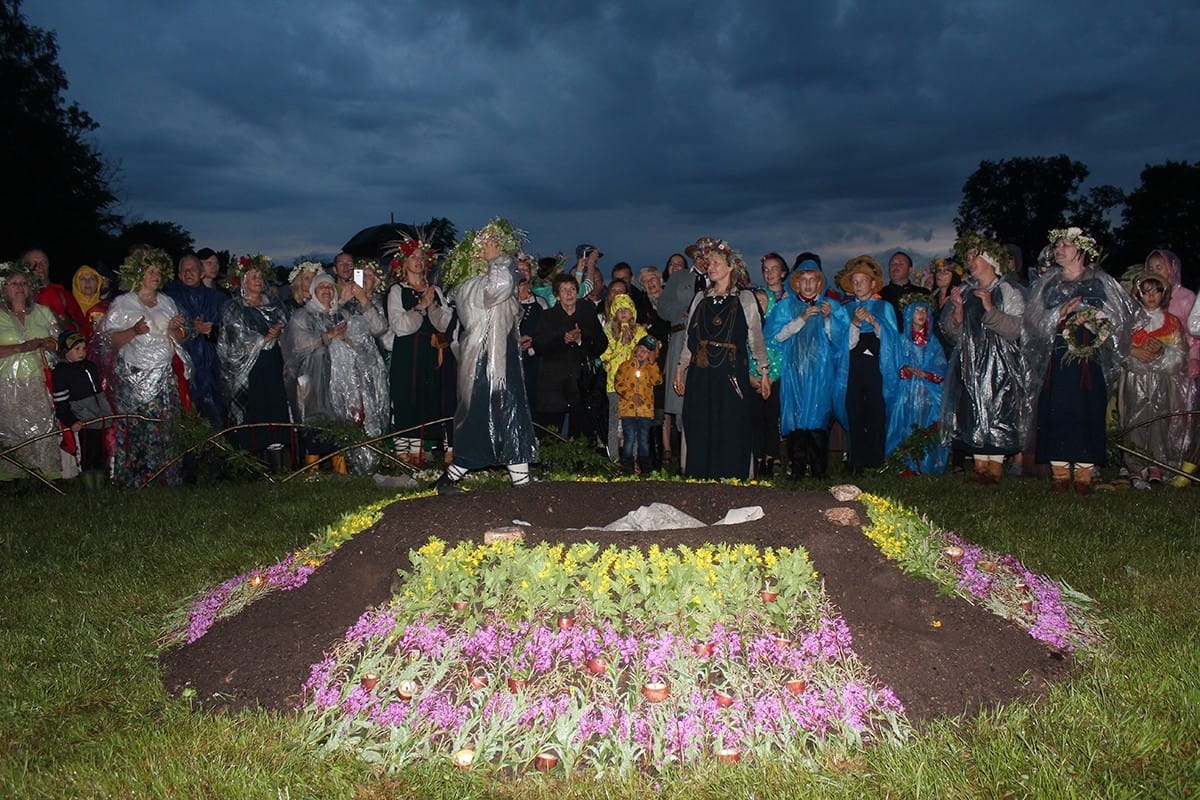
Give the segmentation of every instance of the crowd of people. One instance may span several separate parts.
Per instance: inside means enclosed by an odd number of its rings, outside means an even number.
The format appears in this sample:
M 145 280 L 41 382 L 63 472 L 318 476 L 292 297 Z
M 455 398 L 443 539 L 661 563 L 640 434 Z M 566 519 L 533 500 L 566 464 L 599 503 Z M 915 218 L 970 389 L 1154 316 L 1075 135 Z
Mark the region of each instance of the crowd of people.
M 830 284 L 817 253 L 764 254 L 753 279 L 741 254 L 722 239 L 703 237 L 658 267 L 617 264 L 605 282 L 596 245 L 580 244 L 573 261 L 527 255 L 523 233 L 498 218 L 440 257 L 421 237 L 401 237 L 379 261 L 339 253 L 329 266 L 305 260 L 283 275 L 261 254 L 222 260 L 208 248 L 173 260 L 156 248 L 136 247 L 113 277 L 81 265 L 67 287 L 51 282 L 47 253 L 32 249 L 4 268 L 0 339 L 0 476 L 29 472 L 128 487 L 195 480 L 204 465 L 195 455 L 179 458 L 176 419 L 191 410 L 239 449 L 277 468 L 328 459 L 332 471 L 372 474 L 381 466 L 378 448 L 344 447 L 336 427 L 348 425 L 394 449 L 396 459 L 439 469 L 438 491 L 453 492 L 468 471 L 504 465 L 515 485 L 525 484 L 545 434 L 581 440 L 634 473 L 671 468 L 697 478 L 828 477 L 832 454 L 853 474 L 897 462 L 906 475 L 965 470 L 975 484 L 995 484 L 1008 471 L 1045 471 L 1056 491 L 1090 492 L 1109 451 L 1105 428 L 1114 414 L 1127 434 L 1120 472 L 1140 489 L 1194 472 L 1192 417 L 1200 368 L 1200 305 L 1180 281 L 1180 259 L 1161 248 L 1117 279 L 1099 267 L 1097 243 L 1078 227 L 1053 230 L 1035 268 L 1022 271 L 1019 251 L 968 232 L 952 254 L 917 272 L 909 255 L 898 250 L 884 268 L 869 254 L 847 260 Z

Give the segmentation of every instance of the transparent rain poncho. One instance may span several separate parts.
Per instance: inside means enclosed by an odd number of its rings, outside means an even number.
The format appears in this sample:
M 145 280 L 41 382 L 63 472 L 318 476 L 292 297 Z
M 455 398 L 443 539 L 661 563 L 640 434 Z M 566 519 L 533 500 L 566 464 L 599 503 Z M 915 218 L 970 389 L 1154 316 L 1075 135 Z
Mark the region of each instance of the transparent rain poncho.
M 954 320 L 954 303 L 947 303 L 938 319 L 942 330 L 954 343 L 944 384 L 940 427 L 944 443 L 956 442 L 971 453 L 996 455 L 1016 453 L 1021 450 L 1032 423 L 1027 385 L 1027 371 L 1022 349 L 1021 333 L 1026 304 L 1022 288 L 1003 276 L 988 287 L 993 308 L 985 313 L 982 301 L 973 294 L 978 285 L 969 280 L 963 284 L 963 321 Z
M 515 260 L 505 255 L 490 260 L 486 273 L 468 279 L 457 287 L 454 294 L 459 323 L 458 333 L 452 347 L 458 366 L 458 398 L 454 426 L 454 463 L 468 469 L 533 462 L 537 460 L 537 443 L 533 429 L 520 359 L 518 325 L 521 313 L 515 292 Z
M 289 320 L 282 343 L 288 370 L 296 382 L 297 407 L 300 412 L 300 422 L 318 424 L 323 420 L 349 422 L 361 428 L 367 436 L 373 438 L 382 434 L 387 423 L 390 406 L 385 367 L 367 318 L 360 314 L 344 314 L 338 307 L 336 296 L 329 308 L 324 307 L 316 297 L 315 289 L 320 282 L 334 283 L 330 277 L 322 275 L 313 280 L 313 295 Z M 361 474 L 371 474 L 378 468 L 378 455 L 368 447 L 357 447 L 350 452 L 349 459 L 355 471 Z M 347 324 L 345 338 L 334 338 L 326 342 L 322 335 L 343 321 Z
M 54 357 L 48 353 L 44 362 L 41 349 L 0 358 L 0 450 L 5 450 L 33 437 L 53 432 L 58 429 L 44 371 Z M 0 345 L 19 344 L 31 338 L 57 337 L 58 324 L 52 312 L 44 306 L 32 305 L 23 326 L 6 307 L 0 305 Z M 60 472 L 59 438 L 51 436 L 24 447 L 9 455 L 24 464 L 52 474 Z M 20 468 L 5 460 L 0 460 L 0 474 L 20 472 Z
M 1150 311 L 1142 309 L 1135 313 L 1131 344 L 1161 348 L 1153 361 L 1145 362 L 1131 356 L 1125 362 L 1118 389 L 1118 410 L 1122 427 L 1128 431 L 1128 442 L 1132 447 L 1172 466 L 1179 466 L 1190 445 L 1190 418 L 1182 413 L 1190 410 L 1188 383 L 1186 369 L 1188 356 L 1187 343 L 1182 324 L 1177 318 L 1160 310 Z M 1146 464 L 1140 459 L 1127 455 L 1126 462 L 1131 469 L 1139 469 Z

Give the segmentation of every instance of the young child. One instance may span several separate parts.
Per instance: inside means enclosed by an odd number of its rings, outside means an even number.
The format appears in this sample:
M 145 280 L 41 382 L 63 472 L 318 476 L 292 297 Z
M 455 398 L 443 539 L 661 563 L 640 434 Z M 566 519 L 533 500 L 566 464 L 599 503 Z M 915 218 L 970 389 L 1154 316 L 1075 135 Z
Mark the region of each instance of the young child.
M 105 423 L 96 420 L 114 414 L 113 408 L 102 388 L 98 370 L 95 364 L 87 358 L 87 342 L 82 335 L 74 331 L 64 331 L 59 338 L 60 361 L 53 370 L 52 383 L 56 416 L 62 425 L 76 436 L 79 448 L 79 459 L 83 482 L 87 489 L 97 489 L 104 485 L 107 470 L 107 462 L 104 444 Z
M 611 298 L 608 312 L 609 320 L 604 330 L 609 343 L 600 358 L 605 370 L 608 414 L 607 450 L 611 459 L 618 460 L 618 434 L 620 416 L 618 412 L 618 399 L 614 384 L 614 379 L 618 368 L 631 357 L 636 345 L 647 333 L 644 327 L 636 322 L 636 310 L 632 297 L 625 293 Z
M 929 296 L 913 293 L 902 297 L 903 324 L 899 350 L 899 387 L 897 399 L 890 407 L 886 450 L 891 453 L 917 429 L 928 430 L 939 421 L 942 402 L 942 385 L 947 369 L 947 362 L 943 351 L 933 332 L 932 308 Z M 940 436 L 930 443 L 919 462 L 907 457 L 904 475 L 921 474 L 939 474 L 945 471 L 949 455 L 948 447 L 940 443 Z
M 614 376 L 614 384 L 618 400 L 618 410 L 624 437 L 621 454 L 621 464 L 628 471 L 634 471 L 634 446 L 636 441 L 637 453 L 637 463 L 643 474 L 649 471 L 650 450 L 649 435 L 654 416 L 654 387 L 663 382 L 662 373 L 654 357 L 659 344 L 652 336 L 644 336 L 636 344 L 632 356 L 619 365 Z
M 1132 292 L 1141 309 L 1136 318 L 1131 336 L 1130 357 L 1123 367 L 1118 392 L 1118 406 L 1121 424 L 1126 429 L 1130 446 L 1162 462 L 1174 466 L 1181 463 L 1187 445 L 1188 419 L 1181 413 L 1188 410 L 1186 387 L 1187 347 L 1183 326 L 1179 319 L 1166 310 L 1170 301 L 1171 287 L 1167 280 L 1157 275 L 1144 273 L 1133 283 Z M 1125 454 L 1125 470 L 1131 474 L 1133 487 L 1146 490 L 1163 479 L 1162 470 L 1133 455 Z

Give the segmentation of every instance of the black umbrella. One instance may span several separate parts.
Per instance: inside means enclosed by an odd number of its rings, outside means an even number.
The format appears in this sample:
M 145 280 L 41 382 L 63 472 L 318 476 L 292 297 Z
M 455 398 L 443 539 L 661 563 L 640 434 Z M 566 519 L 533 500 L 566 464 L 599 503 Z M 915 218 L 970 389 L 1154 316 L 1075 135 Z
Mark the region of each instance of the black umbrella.
M 417 232 L 415 227 L 409 224 L 392 222 L 373 226 L 362 229 L 343 245 L 342 250 L 357 258 L 379 258 L 387 252 L 389 246 L 406 237 L 417 237 Z

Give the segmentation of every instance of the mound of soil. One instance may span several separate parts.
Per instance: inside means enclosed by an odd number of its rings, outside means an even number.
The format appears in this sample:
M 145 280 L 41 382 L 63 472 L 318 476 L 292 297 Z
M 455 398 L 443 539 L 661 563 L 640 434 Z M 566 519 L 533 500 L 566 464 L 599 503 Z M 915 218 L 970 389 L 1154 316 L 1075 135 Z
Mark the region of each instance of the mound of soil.
M 866 512 L 859 503 L 839 503 L 827 493 L 748 487 L 649 482 L 539 483 L 524 489 L 480 490 L 457 496 L 414 499 L 390 505 L 382 521 L 344 546 L 299 589 L 271 594 L 232 618 L 217 624 L 197 642 L 161 654 L 165 687 L 174 697 L 191 687 L 204 708 L 225 712 L 256 707 L 290 711 L 301 702 L 299 691 L 313 664 L 342 637 L 363 611 L 388 599 L 396 569 L 410 567 L 408 553 L 435 535 L 451 543 L 464 538 L 479 540 L 485 530 L 524 520 L 527 543 L 589 541 L 620 546 L 698 546 L 706 542 L 748 543 L 761 547 L 804 546 L 825 583 L 826 591 L 850 627 L 854 649 L 880 680 L 893 689 L 913 721 L 958 714 L 1042 693 L 1049 682 L 1070 676 L 1073 661 L 1038 642 L 1009 622 L 961 600 L 939 595 L 933 584 L 904 575 L 857 528 L 836 526 L 823 519 L 825 509 L 849 505 L 866 521 Z M 667 503 L 707 523 L 721 518 L 730 508 L 759 505 L 765 512 L 763 519 L 738 525 L 649 533 L 577 529 L 604 525 L 634 509 L 655 502 Z

